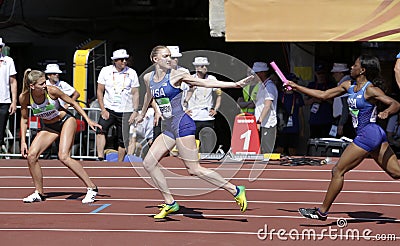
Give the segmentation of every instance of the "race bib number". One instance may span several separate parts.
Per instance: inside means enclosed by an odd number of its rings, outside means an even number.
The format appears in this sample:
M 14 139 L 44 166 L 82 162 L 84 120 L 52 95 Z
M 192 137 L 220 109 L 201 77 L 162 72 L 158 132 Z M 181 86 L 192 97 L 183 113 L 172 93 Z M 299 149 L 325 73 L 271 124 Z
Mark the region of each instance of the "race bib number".
M 38 117 L 43 119 L 50 120 L 56 117 L 61 113 L 56 109 L 54 104 L 48 104 L 43 107 L 36 108 L 32 108 L 32 111 L 34 115 Z
M 350 109 L 350 113 L 352 117 L 352 123 L 354 128 L 357 128 L 358 126 L 358 118 L 359 110 L 357 109 Z
M 311 110 L 310 111 L 315 114 L 316 113 L 318 112 L 320 105 L 319 103 L 313 103 L 311 107 Z
M 158 105 L 163 117 L 166 118 L 171 118 L 172 116 L 172 107 L 169 98 L 157 98 L 156 101 Z

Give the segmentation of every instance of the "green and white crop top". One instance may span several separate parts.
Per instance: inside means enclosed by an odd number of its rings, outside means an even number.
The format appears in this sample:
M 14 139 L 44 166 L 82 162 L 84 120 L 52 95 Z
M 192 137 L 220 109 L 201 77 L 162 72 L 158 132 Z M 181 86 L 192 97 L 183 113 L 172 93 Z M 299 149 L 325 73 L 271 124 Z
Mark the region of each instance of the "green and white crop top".
M 33 114 L 33 115 L 46 120 L 51 120 L 60 115 L 60 111 L 58 110 L 60 106 L 60 104 L 58 100 L 52 100 L 46 91 L 45 95 L 45 99 L 43 103 L 39 104 L 35 103 L 32 97 L 32 95 L 30 95 L 30 102 Z

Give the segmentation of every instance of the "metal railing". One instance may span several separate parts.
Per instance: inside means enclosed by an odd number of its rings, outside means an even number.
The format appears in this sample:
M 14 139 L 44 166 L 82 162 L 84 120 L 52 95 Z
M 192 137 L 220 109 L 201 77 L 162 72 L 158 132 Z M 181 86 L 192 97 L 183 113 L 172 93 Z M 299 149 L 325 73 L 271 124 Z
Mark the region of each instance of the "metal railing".
M 87 124 L 82 117 L 76 112 L 74 108 L 70 107 L 68 110 L 74 115 L 77 121 L 77 130 L 73 146 L 71 152 L 73 159 L 97 159 L 96 142 L 96 134 Z M 13 158 L 22 158 L 20 150 L 20 113 L 21 107 L 18 105 L 16 113 L 10 116 L 7 125 L 5 137 L 5 144 L 0 150 L 0 159 L 4 158 L 8 159 Z M 41 125 L 39 119 L 33 116 L 31 110 L 29 110 L 28 123 L 28 127 L 26 136 L 26 142 L 29 148 L 32 141 L 36 135 L 40 130 Z M 100 115 L 100 109 L 96 108 L 83 108 L 88 115 L 90 119 L 97 122 Z M 40 157 L 43 157 L 47 154 L 45 153 Z

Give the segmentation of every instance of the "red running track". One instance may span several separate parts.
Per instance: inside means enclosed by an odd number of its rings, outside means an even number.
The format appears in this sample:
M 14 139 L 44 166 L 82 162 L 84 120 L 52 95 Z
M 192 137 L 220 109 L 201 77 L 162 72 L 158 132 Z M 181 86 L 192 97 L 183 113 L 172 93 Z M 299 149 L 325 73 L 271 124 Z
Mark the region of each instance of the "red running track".
M 386 174 L 371 160 L 366 160 L 356 169 L 347 174 L 344 188 L 332 207 L 327 222 L 308 220 L 300 216 L 296 210 L 300 207 L 314 207 L 321 203 L 330 179 L 331 164 L 323 166 L 304 166 L 290 167 L 270 164 L 234 163 L 221 164 L 217 162 L 202 163 L 204 166 L 215 169 L 224 177 L 230 177 L 233 183 L 247 186 L 248 210 L 242 214 L 229 193 L 221 189 L 216 189 L 198 178 L 188 176 L 182 162 L 176 158 L 169 157 L 162 161 L 170 188 L 181 207 L 180 211 L 164 222 L 157 222 L 151 217 L 158 211 L 156 206 L 162 202 L 160 193 L 149 184 L 149 178 L 139 163 L 119 163 L 86 161 L 82 163 L 100 190 L 97 201 L 91 205 L 83 205 L 80 201 L 86 192 L 82 182 L 56 160 L 40 160 L 43 169 L 45 190 L 48 198 L 44 203 L 24 204 L 21 199 L 33 191 L 33 186 L 25 160 L 0 160 L 0 231 L 1 245 L 138 245 L 322 245 L 397 245 L 400 240 L 400 186 L 398 181 L 393 180 Z

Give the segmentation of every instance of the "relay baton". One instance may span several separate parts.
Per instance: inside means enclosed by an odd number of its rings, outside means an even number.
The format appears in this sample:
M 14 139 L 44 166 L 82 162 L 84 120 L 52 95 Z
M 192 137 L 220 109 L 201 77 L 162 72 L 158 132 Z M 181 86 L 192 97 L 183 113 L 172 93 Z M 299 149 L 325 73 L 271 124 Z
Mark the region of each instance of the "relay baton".
M 270 64 L 277 74 L 282 81 L 284 85 L 287 85 L 288 83 L 286 78 L 279 68 L 273 60 Z M 289 86 L 285 87 L 289 90 L 293 89 Z

